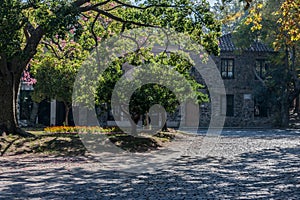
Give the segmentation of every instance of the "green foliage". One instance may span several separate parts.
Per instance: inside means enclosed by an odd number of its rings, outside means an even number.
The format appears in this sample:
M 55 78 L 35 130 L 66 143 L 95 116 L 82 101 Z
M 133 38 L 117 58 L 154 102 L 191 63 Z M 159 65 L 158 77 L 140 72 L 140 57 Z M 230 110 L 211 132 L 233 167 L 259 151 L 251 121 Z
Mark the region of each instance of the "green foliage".
M 217 39 L 220 35 L 220 23 L 210 11 L 209 5 L 205 0 L 197 3 L 191 0 L 158 0 L 138 1 L 134 2 L 125 0 L 118 1 L 82 0 L 3 0 L 0 5 L 0 59 L 1 63 L 0 74 L 6 74 L 10 71 L 19 78 L 30 61 L 34 57 L 37 52 L 42 52 L 34 58 L 32 65 L 35 69 L 35 76 L 38 82 L 35 87 L 36 91 L 33 98 L 37 101 L 46 98 L 55 98 L 66 102 L 70 102 L 72 83 L 85 54 L 77 56 L 78 52 L 85 50 L 92 50 L 102 42 L 111 37 L 125 32 L 126 30 L 141 27 L 154 27 L 171 29 L 186 34 L 199 45 L 202 45 L 210 53 L 219 54 Z M 73 33 L 72 40 L 79 45 L 69 52 L 59 46 L 64 42 L 72 45 L 72 41 L 68 39 L 71 30 Z M 6 116 L 0 116 L 1 122 L 8 125 L 17 124 L 6 117 L 15 115 L 12 107 L 11 114 Z M 16 80 L 11 86 L 16 88 L 20 80 Z M 44 47 L 45 47 L 54 54 L 44 51 Z M 8 81 L 9 76 L 2 76 Z M 45 46 L 41 46 L 42 42 Z
M 80 14 L 79 10 L 71 4 L 71 1 L 67 1 L 63 0 L 56 1 L 48 0 L 49 1 L 38 2 L 35 6 L 39 8 L 37 9 L 32 10 L 35 11 L 29 13 L 34 20 L 34 22 L 40 26 L 42 26 L 45 32 L 47 37 L 53 37 L 55 33 L 61 36 L 64 36 L 67 30 L 69 30 L 73 27 L 78 26 L 78 18 Z
M 124 101 L 129 103 L 129 110 L 131 115 L 142 115 L 149 112 L 150 107 L 156 104 L 163 106 L 166 111 L 170 113 L 175 112 L 179 104 L 189 99 L 198 103 L 208 101 L 208 96 L 200 92 L 200 89 L 204 87 L 197 82 L 190 74 L 190 72 L 192 65 L 188 60 L 178 53 L 161 53 L 155 56 L 151 54 L 143 52 L 143 61 L 141 60 L 134 54 L 118 60 L 105 70 L 100 79 L 97 91 L 96 101 L 98 105 L 105 103 L 111 103 L 113 93 L 117 83 L 118 85 L 117 99 L 119 104 L 122 105 Z M 121 79 L 125 72 L 121 65 L 128 62 L 132 64 L 130 69 L 134 72 L 129 74 L 130 79 Z M 127 95 L 133 90 L 135 90 L 130 99 L 127 99 Z M 161 77 L 156 79 L 155 77 Z M 151 83 L 152 81 L 156 83 Z
M 298 25 L 300 22 L 299 12 L 300 2 L 299 0 L 282 0 L 278 1 L 272 0 L 266 1 L 258 1 L 253 4 L 245 21 L 245 24 L 250 26 L 251 31 L 256 33 L 261 36 L 272 40 L 272 44 L 277 51 L 281 48 L 285 48 L 286 45 L 292 46 L 297 44 L 300 39 L 300 29 Z
M 149 0 L 147 1 L 141 1 L 137 4 L 142 7 L 144 7 L 147 9 L 127 9 L 122 12 L 122 16 L 124 16 L 126 20 L 146 24 L 152 24 L 158 27 L 173 28 L 177 32 L 183 33 L 187 33 L 191 38 L 193 40 L 204 47 L 209 53 L 218 54 L 219 52 L 217 41 L 217 39 L 220 35 L 221 30 L 219 21 L 215 19 L 214 14 L 210 11 L 210 7 L 207 1 L 203 1 L 195 3 L 189 0 L 168 0 L 163 1 L 159 0 Z M 125 27 L 130 28 L 137 26 L 129 24 Z M 150 6 L 152 5 L 159 5 L 157 6 Z
M 286 0 L 281 4 L 280 9 L 272 14 L 277 17 L 278 17 L 277 23 L 279 26 L 279 32 L 277 35 L 276 42 L 275 40 L 274 44 L 277 49 L 278 49 L 283 46 L 279 44 L 279 40 L 280 41 L 284 40 L 285 44 L 291 46 L 299 45 L 300 37 L 300 29 L 299 25 L 300 21 L 300 14 L 299 16 L 300 8 L 300 0 Z
M 235 31 L 237 27 L 241 24 L 241 22 L 245 17 L 247 12 L 244 8 L 246 4 L 245 3 L 247 2 L 238 0 L 222 1 L 220 0 L 215 3 L 216 4 L 212 7 L 212 11 L 215 15 L 217 19 L 221 21 L 222 25 L 222 33 L 225 34 L 231 33 Z
M 34 87 L 34 91 L 32 95 L 33 100 L 39 102 L 44 99 L 54 99 L 70 104 L 72 100 L 73 85 L 79 68 L 80 68 L 83 61 L 86 57 L 87 53 L 82 49 L 80 45 L 69 38 L 68 42 L 64 40 L 63 49 L 59 50 L 59 48 L 53 44 L 47 44 L 54 46 L 53 49 L 48 49 L 46 52 L 42 51 L 37 55 L 33 62 L 34 74 L 37 80 L 37 83 Z
M 203 45 L 208 52 L 218 54 L 217 38 L 219 35 L 220 25 L 209 10 L 209 4 L 204 1 L 196 5 L 191 1 L 182 1 L 175 0 L 171 1 L 145 1 L 135 4 L 144 9 L 138 9 L 132 5 L 125 9 L 117 3 L 106 4 L 102 7 L 106 9 L 113 15 L 123 20 L 114 20 L 108 16 L 102 15 L 97 16 L 95 12 L 89 11 L 79 14 L 77 10 L 71 6 L 70 2 L 51 2 L 36 5 L 40 8 L 32 15 L 36 23 L 43 26 L 47 33 L 47 36 L 53 39 L 53 33 L 56 33 L 58 37 L 57 42 L 67 37 L 64 31 L 71 29 L 75 32 L 74 39 L 80 45 L 82 49 L 91 49 L 97 45 L 97 43 L 122 31 L 122 26 L 128 29 L 140 26 L 158 26 L 172 28 L 176 31 L 187 33 L 195 41 Z M 36 85 L 35 100 L 39 96 L 43 98 L 56 98 L 70 102 L 70 93 L 64 91 L 70 91 L 70 87 L 61 85 L 69 85 L 74 78 L 67 79 L 60 74 L 73 74 L 77 72 L 69 68 L 78 68 L 74 60 L 70 63 L 64 59 L 55 59 L 50 56 L 44 56 L 42 63 L 37 64 L 36 69 L 42 70 L 36 76 L 38 80 L 41 75 L 41 82 Z M 106 80 L 103 84 L 102 89 L 98 91 L 102 98 L 97 98 L 97 103 L 100 104 L 108 101 L 111 97 L 111 92 L 115 83 L 123 74 L 120 63 L 115 62 L 103 75 L 102 80 Z M 187 70 L 181 67 L 190 68 L 179 55 L 172 54 L 168 61 L 170 65 L 176 66 L 176 70 L 183 74 L 187 79 L 192 80 L 189 75 Z M 166 64 L 166 59 L 159 57 L 155 60 L 145 51 L 143 56 L 146 57 L 145 62 L 160 62 Z M 133 63 L 139 59 L 133 58 L 137 55 L 132 55 L 131 58 L 127 57 Z M 45 78 L 47 74 L 52 74 L 53 79 Z M 42 80 L 47 80 L 49 84 L 44 84 Z M 53 66 L 50 71 L 46 66 Z M 122 23 L 122 21 L 128 21 L 128 23 Z M 95 20 L 96 16 L 99 19 Z M 54 82 L 53 78 L 57 79 Z
M 22 27 L 26 20 L 22 14 L 21 4 L 21 0 L 3 0 L 2 2 L 1 0 L 0 13 L 0 53 L 5 53 L 7 58 L 10 58 L 21 50 L 22 39 L 22 35 L 20 31 Z

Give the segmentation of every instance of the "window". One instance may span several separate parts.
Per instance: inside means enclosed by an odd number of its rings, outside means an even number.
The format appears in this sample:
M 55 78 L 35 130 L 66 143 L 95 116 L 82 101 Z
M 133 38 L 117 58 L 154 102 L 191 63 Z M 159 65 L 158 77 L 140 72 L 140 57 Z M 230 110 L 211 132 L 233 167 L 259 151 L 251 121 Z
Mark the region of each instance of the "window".
M 254 116 L 257 117 L 267 117 L 268 115 L 268 107 L 266 106 L 264 101 L 257 98 L 254 98 Z
M 258 59 L 257 61 L 256 59 L 255 65 L 255 69 L 256 73 L 261 79 L 265 79 L 266 78 L 266 74 L 268 69 L 268 63 L 267 61 L 262 59 Z M 258 79 L 256 75 L 255 78 L 256 79 Z
M 234 60 L 232 59 L 221 59 L 221 74 L 222 78 L 227 79 L 233 79 L 234 77 Z
M 221 114 L 223 115 L 230 116 L 234 116 L 234 95 L 227 95 L 225 96 L 221 96 Z M 226 107 L 226 112 L 225 110 Z

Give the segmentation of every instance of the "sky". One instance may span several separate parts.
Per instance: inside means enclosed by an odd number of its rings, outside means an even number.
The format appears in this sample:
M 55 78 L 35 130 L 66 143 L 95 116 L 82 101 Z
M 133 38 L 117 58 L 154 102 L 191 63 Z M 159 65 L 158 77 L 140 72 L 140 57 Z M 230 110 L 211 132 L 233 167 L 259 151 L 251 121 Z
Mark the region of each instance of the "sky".
M 213 6 L 216 1 L 217 0 L 208 0 L 208 1 L 212 7 L 212 4 Z

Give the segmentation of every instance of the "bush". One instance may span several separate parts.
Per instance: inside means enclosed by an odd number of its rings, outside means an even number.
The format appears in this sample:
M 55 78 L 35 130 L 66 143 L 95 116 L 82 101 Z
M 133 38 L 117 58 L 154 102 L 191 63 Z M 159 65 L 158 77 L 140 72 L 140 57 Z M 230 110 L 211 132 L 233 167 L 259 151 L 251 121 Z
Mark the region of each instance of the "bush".
M 106 134 L 113 133 L 123 133 L 119 127 L 114 127 L 104 128 L 97 126 L 53 126 L 44 128 L 45 133 L 65 133 L 74 134 L 78 134 L 95 133 L 93 134 L 100 133 Z

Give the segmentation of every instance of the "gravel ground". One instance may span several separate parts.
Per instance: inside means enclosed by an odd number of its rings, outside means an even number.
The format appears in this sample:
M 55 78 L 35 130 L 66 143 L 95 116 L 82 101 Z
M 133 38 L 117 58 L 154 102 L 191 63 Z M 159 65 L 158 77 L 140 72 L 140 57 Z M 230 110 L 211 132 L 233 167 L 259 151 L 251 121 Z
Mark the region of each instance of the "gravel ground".
M 0 199 L 117 199 L 245 199 L 300 199 L 300 131 L 292 130 L 255 130 L 244 131 L 234 130 L 225 130 L 220 137 L 204 137 L 204 131 L 200 131 L 196 135 L 183 135 L 166 147 L 156 152 L 135 154 L 121 154 L 115 155 L 108 153 L 96 153 L 80 157 L 65 157 L 26 155 L 0 157 Z

